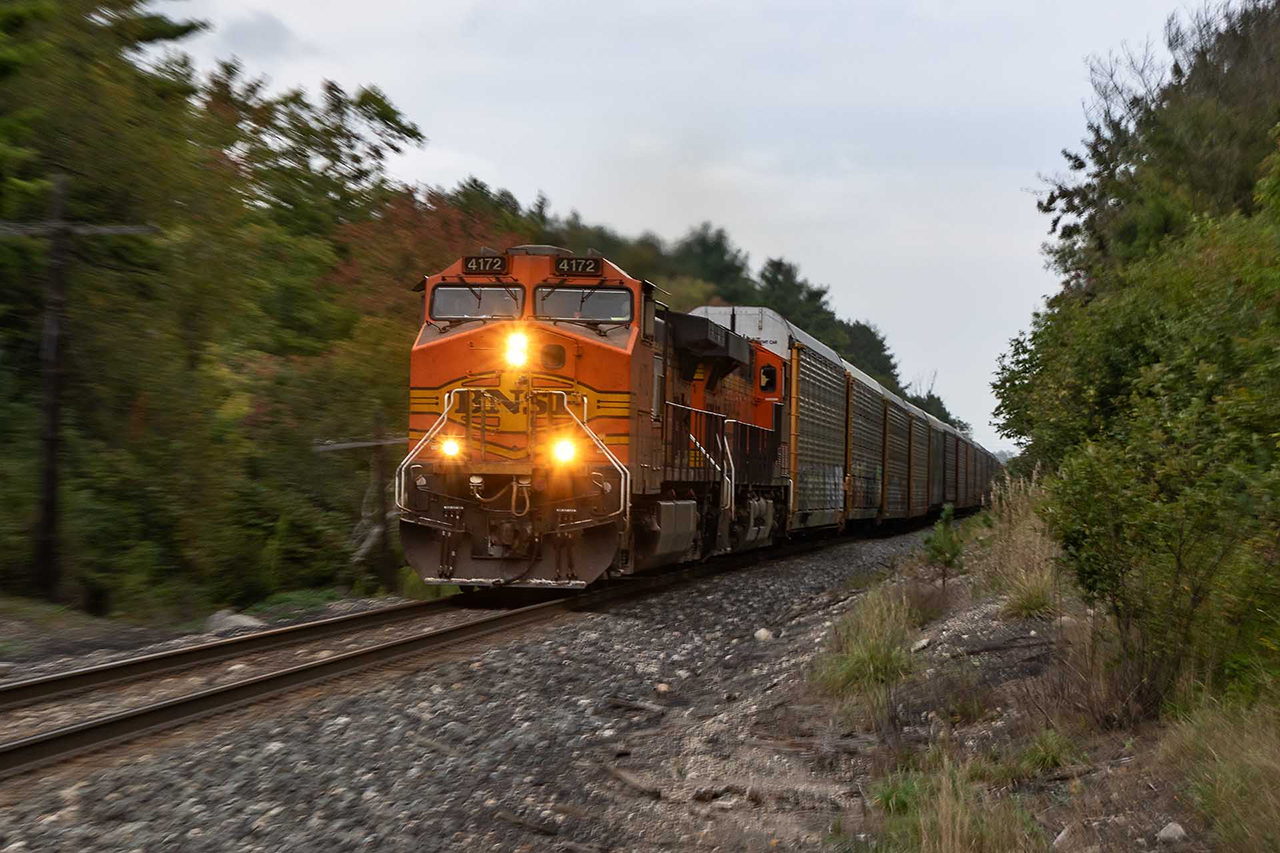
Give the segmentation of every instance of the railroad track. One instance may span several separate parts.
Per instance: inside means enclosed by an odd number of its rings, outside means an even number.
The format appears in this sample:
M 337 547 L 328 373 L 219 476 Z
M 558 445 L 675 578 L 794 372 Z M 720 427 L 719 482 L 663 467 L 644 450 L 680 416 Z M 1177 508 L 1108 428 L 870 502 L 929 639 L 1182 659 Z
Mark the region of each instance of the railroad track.
M 417 618 L 453 605 L 453 600 L 447 598 L 424 602 L 414 602 L 318 620 L 141 656 L 22 680 L 0 687 L 0 711 L 144 678 L 172 673 L 202 665 L 249 655 Z
M 307 686 L 363 671 L 411 656 L 435 652 L 498 633 L 546 621 L 564 613 L 618 603 L 754 563 L 791 557 L 852 539 L 840 538 L 797 543 L 765 553 L 752 552 L 662 574 L 614 581 L 605 587 L 485 616 L 446 627 L 420 632 L 339 654 L 87 720 L 0 743 L 0 779 L 14 776 L 87 752 L 174 727 Z M 355 614 L 213 643 L 21 682 L 0 690 L 0 708 L 46 699 L 247 654 L 247 650 L 263 651 L 351 631 L 356 627 L 370 627 L 372 618 L 391 623 L 445 605 L 441 601 L 391 607 L 378 614 Z

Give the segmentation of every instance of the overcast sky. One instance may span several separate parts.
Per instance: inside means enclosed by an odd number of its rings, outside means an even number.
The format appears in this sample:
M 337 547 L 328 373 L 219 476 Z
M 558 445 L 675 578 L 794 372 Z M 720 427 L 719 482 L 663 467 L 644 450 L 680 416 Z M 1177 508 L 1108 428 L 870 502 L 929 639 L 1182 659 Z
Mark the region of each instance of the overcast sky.
M 633 234 L 647 229 L 672 239 L 704 219 L 725 227 L 758 268 L 767 257 L 785 256 L 815 283 L 828 285 L 838 314 L 875 323 L 886 335 L 906 382 L 936 377 L 935 388 L 990 450 L 1010 448 L 989 423 L 995 401 L 989 385 L 997 356 L 1056 284 L 1039 253 L 1048 222 L 1033 206 L 1038 173 L 1060 171 L 1060 150 L 1082 137 L 1087 55 L 1158 37 L 1177 0 L 1077 0 L 1070 4 L 1037 0 L 867 0 L 860 2 L 699 3 L 638 0 L 516 2 L 432 0 L 191 0 L 161 5 L 173 14 L 205 18 L 214 30 L 185 44 L 200 63 L 233 55 L 280 87 L 316 84 L 327 77 L 349 87 L 375 83 L 429 136 L 429 144 L 394 163 L 397 178 L 449 186 L 470 175 L 512 191 L 527 204 L 542 190 L 558 214 L 576 209 L 587 219 Z

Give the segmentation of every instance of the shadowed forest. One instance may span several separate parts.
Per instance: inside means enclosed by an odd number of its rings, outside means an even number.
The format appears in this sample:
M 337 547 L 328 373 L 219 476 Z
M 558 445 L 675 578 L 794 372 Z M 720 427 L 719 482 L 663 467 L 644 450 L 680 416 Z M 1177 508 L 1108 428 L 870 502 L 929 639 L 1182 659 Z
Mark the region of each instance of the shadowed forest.
M 355 590 L 398 589 L 401 563 L 391 526 L 377 516 L 375 473 L 395 466 L 399 447 L 314 453 L 316 443 L 374 439 L 406 433 L 408 349 L 416 329 L 419 303 L 410 286 L 465 253 L 532 242 L 595 250 L 664 288 L 674 309 L 707 303 L 762 304 L 778 309 L 883 383 L 955 423 L 931 388 L 904 389 L 887 342 L 872 324 L 838 319 L 827 302 L 827 289 L 804 280 L 796 263 L 772 257 L 756 269 L 723 229 L 702 223 L 673 243 L 649 234 L 629 239 L 577 215 L 554 216 L 545 197 L 527 205 L 474 179 L 450 190 L 404 185 L 388 173 L 388 159 L 408 147 L 428 144 L 427 134 L 372 85 L 351 91 L 326 81 L 313 90 L 272 88 L 232 60 L 204 74 L 180 53 L 181 41 L 208 25 L 155 14 L 144 0 L 21 0 L 0 8 L 0 220 L 39 223 L 52 215 L 54 175 L 67 176 L 66 218 L 78 224 L 155 226 L 156 234 L 74 236 L 65 259 L 67 301 L 61 325 L 60 573 L 36 577 L 34 536 L 40 513 L 42 334 L 51 260 L 49 239 L 9 235 L 0 243 L 0 589 L 45 596 L 99 613 L 188 618 L 219 604 L 245 605 L 278 591 L 336 585 Z

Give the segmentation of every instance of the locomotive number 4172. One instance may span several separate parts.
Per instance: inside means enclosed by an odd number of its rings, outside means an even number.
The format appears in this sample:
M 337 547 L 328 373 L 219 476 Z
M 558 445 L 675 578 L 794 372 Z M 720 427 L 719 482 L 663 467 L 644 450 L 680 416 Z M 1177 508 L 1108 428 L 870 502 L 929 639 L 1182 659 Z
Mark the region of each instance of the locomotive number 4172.
M 495 274 L 505 274 L 508 270 L 508 260 L 506 256 L 498 255 L 490 256 L 470 256 L 464 257 L 462 267 L 464 273 Z
M 595 257 L 559 257 L 555 258 L 554 270 L 555 274 L 569 276 L 601 276 L 603 271 L 601 258 Z

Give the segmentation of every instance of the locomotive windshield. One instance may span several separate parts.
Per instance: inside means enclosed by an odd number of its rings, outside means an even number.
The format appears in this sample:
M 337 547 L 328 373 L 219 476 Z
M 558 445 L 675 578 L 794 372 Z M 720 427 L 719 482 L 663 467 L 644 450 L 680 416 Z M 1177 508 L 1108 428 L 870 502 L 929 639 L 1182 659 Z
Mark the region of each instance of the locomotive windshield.
M 615 323 L 625 323 L 630 321 L 632 316 L 632 292 L 622 288 L 577 287 L 555 286 L 536 288 L 535 293 L 534 315 L 543 319 Z
M 430 311 L 431 318 L 436 320 L 513 318 L 520 317 L 523 301 L 523 290 L 519 288 L 504 287 L 450 286 L 438 286 L 433 290 Z

